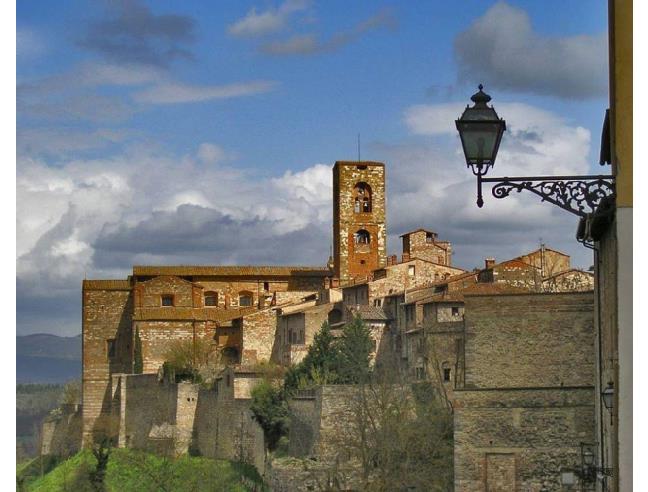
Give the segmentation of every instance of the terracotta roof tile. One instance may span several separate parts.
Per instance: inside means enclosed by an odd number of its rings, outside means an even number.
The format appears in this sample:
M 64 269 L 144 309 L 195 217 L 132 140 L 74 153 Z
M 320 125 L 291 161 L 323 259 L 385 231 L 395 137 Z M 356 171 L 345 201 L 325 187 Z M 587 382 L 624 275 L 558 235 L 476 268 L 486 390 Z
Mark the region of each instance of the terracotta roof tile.
M 199 266 L 181 265 L 179 266 L 133 266 L 133 275 L 144 276 L 158 276 L 163 275 L 186 276 L 242 276 L 253 277 L 276 276 L 309 276 L 322 277 L 331 276 L 332 272 L 327 267 L 309 266 Z
M 131 285 L 129 280 L 84 280 L 82 286 L 83 290 L 131 290 Z
M 389 318 L 381 307 L 366 305 L 358 305 L 356 306 L 350 306 L 349 309 L 354 315 L 359 315 L 361 319 L 366 320 L 389 320 Z

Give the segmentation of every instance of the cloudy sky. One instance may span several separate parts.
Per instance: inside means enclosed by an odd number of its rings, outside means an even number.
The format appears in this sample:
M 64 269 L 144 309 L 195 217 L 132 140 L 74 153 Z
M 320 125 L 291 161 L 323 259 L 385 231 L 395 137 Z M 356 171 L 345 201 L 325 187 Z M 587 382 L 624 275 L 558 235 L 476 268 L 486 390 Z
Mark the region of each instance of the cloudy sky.
M 498 176 L 608 172 L 597 164 L 601 125 L 607 103 L 606 2 L 558 0 L 490 2 L 480 1 L 357 2 L 298 0 L 147 2 L 139 0 L 45 2 L 26 0 L 17 4 L 17 318 L 19 334 L 42 332 L 70 335 L 79 334 L 82 278 L 125 278 L 133 264 L 325 264 L 331 241 L 331 166 L 335 160 L 357 159 L 357 134 L 361 140 L 361 158 L 387 162 L 389 250 L 399 254 L 398 235 L 417 227 L 430 228 L 455 244 L 455 264 L 466 269 L 481 265 L 485 256 L 506 259 L 534 249 L 541 242 L 571 254 L 575 266 L 587 268 L 593 263 L 589 252 L 574 240 L 576 217 L 523 194 L 496 201 L 487 191 L 483 210 L 475 206 L 475 180 L 463 163 L 454 122 L 481 81 L 507 126 L 495 171 Z

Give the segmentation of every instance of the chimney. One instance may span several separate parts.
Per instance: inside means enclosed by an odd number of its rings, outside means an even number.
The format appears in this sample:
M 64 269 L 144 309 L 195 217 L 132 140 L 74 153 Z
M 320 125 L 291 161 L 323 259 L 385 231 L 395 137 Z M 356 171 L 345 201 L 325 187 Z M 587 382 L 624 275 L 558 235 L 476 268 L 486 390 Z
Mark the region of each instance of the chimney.
M 393 261 L 392 256 L 387 256 L 387 266 L 389 266 L 393 265 Z
M 398 263 L 397 259 L 397 255 L 391 255 L 391 263 L 392 265 L 396 265 Z
M 495 258 L 490 257 L 485 259 L 485 268 L 488 269 L 492 268 L 495 264 Z

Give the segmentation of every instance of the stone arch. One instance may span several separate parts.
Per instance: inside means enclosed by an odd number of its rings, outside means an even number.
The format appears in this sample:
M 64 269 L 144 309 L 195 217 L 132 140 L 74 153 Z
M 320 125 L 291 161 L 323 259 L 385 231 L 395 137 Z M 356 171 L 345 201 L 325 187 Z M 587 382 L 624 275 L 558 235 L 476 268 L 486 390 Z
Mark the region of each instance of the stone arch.
M 337 324 L 338 323 L 342 322 L 342 311 L 339 309 L 335 308 L 328 313 L 328 321 L 329 325 Z
M 372 210 L 372 191 L 370 186 L 365 182 L 359 182 L 353 187 L 354 209 L 354 213 L 370 213 Z
M 364 229 L 360 229 L 354 233 L 354 241 L 356 245 L 369 245 L 371 241 L 371 236 L 369 232 Z

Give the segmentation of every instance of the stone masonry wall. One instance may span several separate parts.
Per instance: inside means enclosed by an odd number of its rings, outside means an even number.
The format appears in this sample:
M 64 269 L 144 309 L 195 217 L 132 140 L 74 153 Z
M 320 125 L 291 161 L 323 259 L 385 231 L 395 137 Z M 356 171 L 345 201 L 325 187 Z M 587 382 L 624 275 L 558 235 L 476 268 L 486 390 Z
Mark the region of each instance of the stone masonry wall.
M 102 436 L 110 433 L 111 390 L 110 379 L 111 372 L 131 372 L 132 330 L 132 318 L 133 303 L 132 294 L 127 282 L 99 281 L 84 281 L 83 287 L 82 328 L 82 355 L 83 363 L 82 382 L 83 444 L 87 445 L 93 441 L 94 436 Z M 109 340 L 114 340 L 115 357 L 109 357 Z
M 241 364 L 246 365 L 251 365 L 263 361 L 270 361 L 273 352 L 277 325 L 277 315 L 275 310 L 269 308 L 244 316 L 242 328 L 242 339 L 243 343 L 242 350 Z
M 62 404 L 60 407 L 54 410 L 47 416 L 42 425 L 40 451 L 40 455 L 52 455 L 66 457 L 70 456 L 76 453 L 80 448 L 82 436 L 82 415 L 80 405 Z
M 593 297 L 591 293 L 537 294 L 482 296 L 465 296 L 465 325 L 466 335 L 465 358 L 465 387 L 473 388 L 549 387 L 591 385 L 594 379 Z
M 566 272 L 553 276 L 543 281 L 543 290 L 547 292 L 579 292 L 592 291 L 594 288 L 594 276 L 590 273 L 577 270 L 571 270 Z
M 369 294 L 370 304 L 377 298 L 383 298 L 391 294 L 429 284 L 436 281 L 442 280 L 444 277 L 462 273 L 464 270 L 444 265 L 439 265 L 418 259 L 385 268 L 387 274 L 385 277 L 369 282 Z M 410 267 L 414 267 L 412 276 L 412 271 Z
M 580 442 L 594 442 L 594 388 L 564 388 L 537 390 L 515 390 L 455 391 L 454 435 L 455 447 L 455 490 L 465 492 L 481 492 L 485 490 L 518 492 L 563 491 L 560 483 L 561 470 L 580 468 Z
M 113 380 L 116 389 L 113 403 L 119 446 L 146 450 L 170 456 L 177 456 L 196 451 L 204 456 L 250 463 L 262 473 L 264 464 L 264 448 L 263 431 L 253 418 L 249 408 L 250 404 L 248 382 L 244 381 L 242 387 L 238 378 L 231 378 L 229 387 L 223 380 L 217 390 L 208 390 L 187 382 L 172 384 L 158 382 L 156 375 L 114 375 Z M 239 386 L 238 394 L 248 395 L 248 398 L 235 398 L 235 386 Z
M 367 277 L 371 271 L 386 264 L 385 189 L 385 164 L 373 162 L 336 162 L 333 171 L 333 206 L 335 276 L 345 281 L 355 277 Z M 370 213 L 354 212 L 354 188 L 358 182 L 367 183 L 371 188 L 372 207 Z M 353 234 L 360 229 L 366 229 L 371 235 L 369 253 L 354 249 Z
M 409 246 L 408 251 L 402 251 L 409 254 L 411 258 L 418 258 L 444 265 L 451 265 L 452 246 L 449 242 L 427 241 L 427 231 L 421 230 L 409 234 Z

